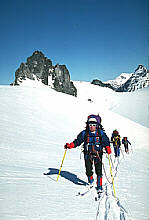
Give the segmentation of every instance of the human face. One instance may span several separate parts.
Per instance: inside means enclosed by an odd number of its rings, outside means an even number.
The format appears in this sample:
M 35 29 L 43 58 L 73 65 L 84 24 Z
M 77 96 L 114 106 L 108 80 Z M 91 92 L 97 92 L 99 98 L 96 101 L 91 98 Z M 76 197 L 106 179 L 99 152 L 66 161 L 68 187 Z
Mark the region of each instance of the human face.
M 96 131 L 96 123 L 90 123 L 89 126 L 90 131 L 92 132 Z

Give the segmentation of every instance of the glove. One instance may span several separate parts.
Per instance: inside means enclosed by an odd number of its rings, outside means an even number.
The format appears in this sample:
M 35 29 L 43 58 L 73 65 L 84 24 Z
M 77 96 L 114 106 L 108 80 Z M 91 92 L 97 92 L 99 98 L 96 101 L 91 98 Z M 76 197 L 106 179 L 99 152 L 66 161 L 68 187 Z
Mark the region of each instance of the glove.
M 70 149 L 74 148 L 75 146 L 73 142 L 69 143 L 71 144 L 67 143 L 65 144 L 64 148 L 67 149 L 67 148 Z
M 110 146 L 106 146 L 106 152 L 109 154 L 111 154 L 111 150 Z

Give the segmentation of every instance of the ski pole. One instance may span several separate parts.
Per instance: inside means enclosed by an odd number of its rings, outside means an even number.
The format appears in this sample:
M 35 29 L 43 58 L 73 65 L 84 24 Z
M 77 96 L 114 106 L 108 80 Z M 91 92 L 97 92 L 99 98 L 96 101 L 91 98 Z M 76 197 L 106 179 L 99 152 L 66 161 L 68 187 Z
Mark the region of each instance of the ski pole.
M 114 170 L 114 166 L 111 156 L 110 158 L 111 162 L 113 168 Z
M 122 155 L 124 159 L 124 155 L 121 147 L 120 146 L 120 150 L 122 154 Z
M 112 173 L 111 164 L 109 154 L 108 155 L 109 164 L 110 168 L 110 172 L 112 179 L 113 188 L 114 194 L 115 199 L 116 198 L 116 194 L 115 190 L 114 181 Z
M 131 150 L 133 154 L 133 149 L 131 145 Z
M 56 182 L 57 180 L 57 183 L 61 172 L 62 166 L 66 155 L 67 149 L 65 149 L 64 155 L 62 161 L 59 171 L 57 178 Z

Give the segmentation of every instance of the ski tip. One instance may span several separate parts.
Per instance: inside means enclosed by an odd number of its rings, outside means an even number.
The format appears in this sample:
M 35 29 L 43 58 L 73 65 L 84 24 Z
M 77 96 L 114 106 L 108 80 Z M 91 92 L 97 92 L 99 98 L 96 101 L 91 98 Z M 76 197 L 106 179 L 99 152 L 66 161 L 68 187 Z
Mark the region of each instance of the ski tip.
M 99 198 L 95 197 L 95 201 L 98 201 L 98 199 Z
M 50 172 L 46 173 L 43 173 L 43 175 L 50 175 Z

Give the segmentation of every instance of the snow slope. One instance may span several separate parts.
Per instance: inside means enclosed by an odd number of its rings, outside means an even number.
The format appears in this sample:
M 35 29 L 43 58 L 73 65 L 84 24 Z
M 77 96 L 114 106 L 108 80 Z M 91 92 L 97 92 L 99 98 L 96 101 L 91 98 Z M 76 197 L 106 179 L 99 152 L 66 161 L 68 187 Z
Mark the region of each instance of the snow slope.
M 107 88 L 103 88 L 95 85 L 93 85 L 88 82 L 84 82 L 74 81 L 74 85 L 76 86 L 78 93 L 78 98 L 83 100 L 86 99 L 86 100 L 91 99 L 94 103 L 99 104 L 99 111 L 100 113 L 100 109 L 104 107 L 105 108 L 119 114 L 140 124 L 146 127 L 149 127 L 149 87 L 141 89 L 141 90 L 133 92 L 129 92 L 119 93 Z
M 0 86 L 0 101 L 1 105 L 0 110 L 0 132 L 1 138 L 0 149 L 1 153 L 0 162 L 1 171 L 0 176 L 0 199 L 1 203 L 0 210 L 0 220 L 48 220 L 52 219 L 57 220 L 74 220 L 78 219 L 82 220 L 103 219 L 115 220 L 120 219 L 120 208 L 112 195 L 110 184 L 108 188 L 109 197 L 105 197 L 101 203 L 98 217 L 97 215 L 98 207 L 98 202 L 94 201 L 92 192 L 83 197 L 76 196 L 79 191 L 84 190 L 87 179 L 85 174 L 83 156 L 80 160 L 80 148 L 68 150 L 63 164 L 61 175 L 58 182 L 56 182 L 57 174 L 60 167 L 64 152 L 63 145 L 67 142 L 72 141 L 81 130 L 84 129 L 86 119 L 88 114 L 100 112 L 106 132 L 110 138 L 113 129 L 118 128 L 120 132 L 121 136 L 128 136 L 134 150 L 134 152 L 120 157 L 120 162 L 115 180 L 116 195 L 120 200 L 120 204 L 127 210 L 126 219 L 144 220 L 149 218 L 147 202 L 149 198 L 148 185 L 149 185 L 148 170 L 148 145 L 149 141 L 148 134 L 149 129 L 141 125 L 110 110 L 117 104 L 113 99 L 115 94 L 104 88 L 97 90 L 101 95 L 98 97 L 96 92 L 92 95 L 95 99 L 93 103 L 86 101 L 87 94 L 90 94 L 91 85 L 88 85 L 88 89 L 82 88 L 84 96 L 79 96 L 78 98 L 57 92 L 43 85 L 37 86 L 36 82 L 31 86 L 14 87 L 8 86 Z M 109 177 L 109 165 L 106 157 L 104 154 L 104 162 L 107 174 Z M 52 175 L 44 176 L 43 172 L 50 171 Z M 103 183 L 106 184 L 105 174 Z M 114 165 L 117 166 L 117 160 Z

